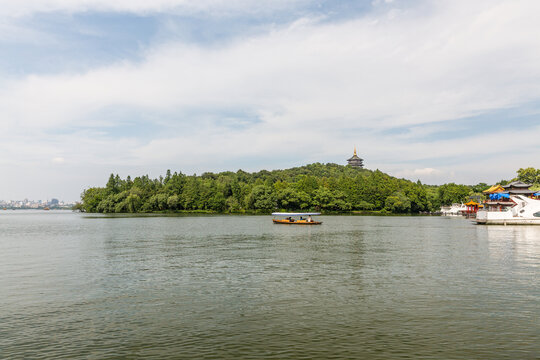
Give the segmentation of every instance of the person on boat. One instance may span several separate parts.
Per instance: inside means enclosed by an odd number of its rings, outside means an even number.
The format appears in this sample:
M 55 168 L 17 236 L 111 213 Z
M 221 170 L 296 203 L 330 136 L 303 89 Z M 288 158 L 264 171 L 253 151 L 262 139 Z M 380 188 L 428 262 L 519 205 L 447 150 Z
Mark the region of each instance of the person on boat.
M 309 222 L 313 222 L 311 215 L 308 215 L 308 217 L 307 221 Z

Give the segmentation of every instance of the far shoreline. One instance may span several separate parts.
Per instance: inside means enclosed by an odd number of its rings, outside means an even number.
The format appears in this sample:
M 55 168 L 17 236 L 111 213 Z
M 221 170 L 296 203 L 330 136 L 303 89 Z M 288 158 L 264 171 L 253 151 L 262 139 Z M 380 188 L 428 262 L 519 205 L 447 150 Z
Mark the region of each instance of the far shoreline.
M 130 212 L 120 213 L 81 212 L 83 211 L 73 210 L 75 212 L 95 218 L 102 218 L 107 217 L 112 218 L 116 217 L 120 218 L 137 217 L 155 217 L 194 216 L 265 216 L 272 217 L 271 213 L 265 212 L 216 212 L 205 210 L 188 211 L 184 210 L 178 211 L 164 211 L 142 212 L 128 213 Z M 318 216 L 374 216 L 407 217 L 441 216 L 440 214 L 434 213 L 396 213 L 377 211 L 351 211 L 349 212 L 332 212 L 322 213 Z

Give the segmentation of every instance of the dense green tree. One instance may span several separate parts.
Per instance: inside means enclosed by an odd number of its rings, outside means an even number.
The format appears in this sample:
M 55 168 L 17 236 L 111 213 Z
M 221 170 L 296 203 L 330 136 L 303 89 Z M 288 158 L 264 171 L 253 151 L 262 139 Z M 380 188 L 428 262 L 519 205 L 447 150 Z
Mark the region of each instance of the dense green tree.
M 407 186 L 407 184 L 403 184 L 404 191 L 403 195 L 407 198 L 410 203 L 410 207 L 406 210 L 415 213 L 427 211 L 431 211 L 430 204 L 427 193 L 426 189 L 422 186 L 418 184 L 411 184 Z
M 532 167 L 527 167 L 529 168 L 520 168 L 517 172 L 518 176 L 517 179 L 525 183 L 532 184 L 530 185 L 536 184 L 540 184 L 540 169 L 536 169 Z
M 106 185 L 106 189 L 108 194 L 116 194 L 121 191 L 122 183 L 122 182 L 118 174 L 115 177 L 115 175 L 111 173 L 108 181 Z
M 292 188 L 288 187 L 281 190 L 276 193 L 276 197 L 277 205 L 280 209 L 291 210 L 295 210 L 300 209 L 304 210 L 309 208 L 311 204 L 311 199 L 310 195 L 305 192 L 296 190 Z
M 352 209 L 352 204 L 346 201 L 346 195 L 344 192 L 337 190 L 330 190 L 326 188 L 319 188 L 314 194 L 313 203 L 318 210 L 343 211 L 347 211 Z
M 248 195 L 245 202 L 248 209 L 257 210 L 272 210 L 276 208 L 276 203 L 274 195 L 271 188 L 267 186 L 263 185 L 256 185 Z
M 402 213 L 409 212 L 411 208 L 411 201 L 406 195 L 401 192 L 397 192 L 392 195 L 387 197 L 385 201 L 385 209 L 392 212 L 397 213 Z
M 468 186 L 464 185 L 458 185 L 454 183 L 448 183 L 450 184 L 441 185 L 438 189 L 438 193 L 440 201 L 442 205 L 449 205 L 453 203 L 460 203 L 465 201 L 472 192 Z
M 106 197 L 106 189 L 102 188 L 91 188 L 84 190 L 81 196 L 81 207 L 84 211 L 89 212 L 98 212 L 98 206 L 102 200 Z
M 199 187 L 200 183 L 195 176 L 189 176 L 186 181 L 182 192 L 180 196 L 182 207 L 187 210 L 195 210 L 199 208 L 198 204 L 199 196 Z
M 227 198 L 225 203 L 227 211 L 232 212 L 234 212 L 242 210 L 242 207 L 239 201 L 234 197 L 231 197 Z
M 225 196 L 221 193 L 219 192 L 215 192 L 217 193 L 212 194 L 209 198 L 207 209 L 210 210 L 217 212 L 222 212 L 227 208 L 227 204 Z
M 297 180 L 295 184 L 295 187 L 298 192 L 302 192 L 306 194 L 313 194 L 313 193 L 319 186 L 317 179 L 317 178 L 311 175 L 300 175 Z
M 491 187 L 487 184 L 482 182 L 472 186 L 471 187 L 472 192 L 477 193 L 481 193 Z
M 164 184 L 167 184 L 170 180 L 172 178 L 171 171 L 169 168 L 166 173 L 166 175 L 164 179 Z
M 172 195 L 167 198 L 167 205 L 170 210 L 175 210 L 179 209 L 180 201 L 180 200 L 178 195 Z

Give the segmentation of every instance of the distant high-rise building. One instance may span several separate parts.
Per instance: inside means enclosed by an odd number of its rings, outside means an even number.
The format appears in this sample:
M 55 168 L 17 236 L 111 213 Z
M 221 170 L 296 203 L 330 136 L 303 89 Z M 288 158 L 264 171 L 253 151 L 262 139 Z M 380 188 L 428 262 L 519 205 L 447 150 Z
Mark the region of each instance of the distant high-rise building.
M 358 157 L 356 152 L 356 148 L 355 146 L 353 156 L 347 160 L 349 166 L 356 168 L 363 168 L 363 159 L 362 159 Z

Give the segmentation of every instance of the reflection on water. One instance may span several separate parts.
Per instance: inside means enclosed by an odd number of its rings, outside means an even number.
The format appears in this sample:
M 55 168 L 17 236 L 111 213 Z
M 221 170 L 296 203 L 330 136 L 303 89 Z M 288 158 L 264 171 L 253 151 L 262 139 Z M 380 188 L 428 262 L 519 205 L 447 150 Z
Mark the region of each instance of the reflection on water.
M 433 217 L 322 217 L 323 226 L 305 227 L 275 225 L 265 216 L 131 217 L 87 217 L 67 212 L 7 212 L 0 213 L 0 287 L 3 296 L 0 316 L 0 357 L 41 358 L 114 358 L 118 357 L 165 358 L 432 358 L 445 359 L 480 358 L 499 359 L 538 358 L 538 304 L 540 300 L 537 275 L 540 259 L 540 227 L 520 226 L 474 226 L 468 220 Z
M 490 243 L 490 251 L 492 256 L 513 261 L 513 262 L 526 264 L 527 268 L 533 270 L 540 265 L 540 226 L 487 226 L 486 229 Z

